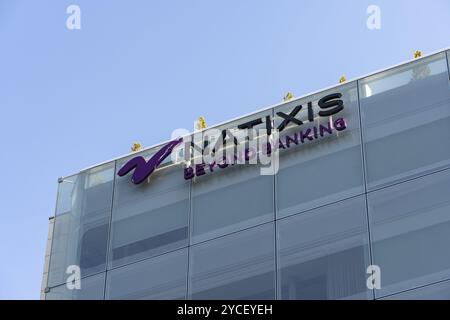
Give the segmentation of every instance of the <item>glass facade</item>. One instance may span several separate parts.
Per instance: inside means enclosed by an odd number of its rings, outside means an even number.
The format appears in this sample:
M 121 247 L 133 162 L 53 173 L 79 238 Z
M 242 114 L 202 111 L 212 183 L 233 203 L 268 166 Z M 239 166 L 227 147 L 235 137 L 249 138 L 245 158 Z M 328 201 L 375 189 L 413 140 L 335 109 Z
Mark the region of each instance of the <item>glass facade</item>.
M 218 126 L 219 131 L 253 121 L 253 128 L 267 128 L 267 118 L 273 128 L 282 128 L 280 135 L 279 171 L 273 175 L 261 175 L 260 165 L 235 165 L 225 169 L 205 167 L 206 174 L 185 180 L 182 165 L 166 158 L 149 178 L 139 185 L 131 183 L 131 174 L 119 177 L 116 172 L 136 154 L 148 159 L 160 150 L 159 146 L 87 170 L 60 180 L 49 263 L 46 299 L 445 299 L 450 297 L 450 214 L 450 201 L 446 191 L 450 189 L 450 102 L 449 52 L 441 52 L 305 97 L 287 102 L 261 112 Z M 73 265 L 81 267 L 81 290 L 69 290 L 65 284 Z M 345 107 L 336 114 L 327 113 L 332 104 L 323 99 L 338 93 Z M 379 266 L 381 289 L 369 286 L 370 265 Z
M 293 214 L 297 214 L 303 211 L 328 203 L 364 193 L 363 166 L 361 147 L 361 135 L 358 105 L 357 83 L 353 82 L 344 85 L 339 88 L 345 107 L 338 115 L 345 119 L 348 128 L 344 131 L 331 135 L 326 135 L 319 141 L 284 150 L 280 147 L 280 169 L 276 175 L 277 193 L 277 217 L 281 218 Z M 318 111 L 317 100 L 337 90 L 333 89 L 275 108 L 275 114 L 281 111 L 287 113 L 298 105 L 306 106 L 308 102 L 312 102 L 313 114 L 317 115 Z M 311 128 L 320 126 L 328 122 L 328 118 L 316 116 L 312 122 L 305 122 L 302 126 L 303 132 Z M 279 134 L 284 142 L 283 137 L 297 131 L 298 126 L 294 122 Z M 308 108 L 301 108 L 298 118 L 307 119 Z M 273 119 L 276 128 L 282 120 L 278 115 Z
M 112 211 L 109 262 L 111 268 L 141 260 L 187 246 L 188 242 L 189 201 L 190 183 L 183 178 L 181 165 L 172 164 L 169 157 L 151 177 L 151 181 L 137 185 L 131 183 L 128 175 L 121 177 L 117 176 L 114 185 L 114 198 Z M 156 148 L 149 151 L 142 152 L 140 155 L 146 159 L 154 154 L 160 148 Z M 117 165 L 118 169 L 131 158 L 129 157 L 118 161 Z
M 270 223 L 247 230 L 235 233 L 213 240 L 192 246 L 190 256 L 189 281 L 190 279 L 189 294 L 191 299 L 275 299 L 275 272 L 274 223 Z
M 366 201 L 364 196 L 359 196 L 280 220 L 277 225 L 279 264 L 280 299 L 364 299 L 372 297 L 372 292 L 366 288 L 366 269 L 370 262 L 367 217 L 365 213 L 366 209 Z
M 385 297 L 383 300 L 450 300 L 450 281 L 445 281 L 443 282 L 425 286 L 417 289 L 411 290 Z
M 69 266 L 75 265 L 80 267 L 81 277 L 86 277 L 97 273 L 106 271 L 107 245 L 108 237 L 114 175 L 114 163 L 104 165 L 94 168 L 76 175 L 65 178 L 60 182 L 59 186 L 53 236 L 52 247 L 50 258 L 48 282 L 48 287 L 53 287 L 65 283 L 67 276 L 66 271 Z
M 81 289 L 69 289 L 65 284 L 59 285 L 55 287 L 50 288 L 48 293 L 46 293 L 46 299 L 49 300 L 102 300 L 104 296 L 105 277 L 105 273 L 101 273 L 96 275 L 85 277 L 81 281 L 72 283 L 74 286 L 78 285 Z
M 111 270 L 108 274 L 106 289 L 106 299 L 112 299 L 186 299 L 186 281 L 187 259 L 187 249 L 181 249 L 176 251 L 165 254 L 152 258 Z
M 437 55 L 390 70 L 375 75 L 359 81 L 361 112 L 361 117 L 363 128 L 367 183 L 369 190 L 391 185 L 450 165 L 450 148 L 443 147 L 442 142 L 450 139 L 450 97 L 448 71 L 445 52 Z
M 214 172 L 195 180 L 192 186 L 192 213 L 191 232 L 192 244 L 224 235 L 266 222 L 274 221 L 274 191 L 273 176 L 260 175 L 260 168 L 255 165 L 237 165 L 223 170 L 218 169 Z M 272 115 L 271 110 L 217 127 L 220 131 L 230 128 L 234 128 L 243 123 L 259 118 L 265 118 Z M 265 129 L 265 123 L 254 126 L 254 129 Z
M 450 199 L 447 194 L 450 189 L 450 169 L 438 173 L 432 174 L 373 192 L 368 194 L 368 201 L 372 235 L 373 254 L 374 262 L 382 269 L 383 285 L 382 289 L 376 291 L 377 295 L 390 294 L 415 287 L 450 278 L 450 252 L 447 248 L 450 241 Z

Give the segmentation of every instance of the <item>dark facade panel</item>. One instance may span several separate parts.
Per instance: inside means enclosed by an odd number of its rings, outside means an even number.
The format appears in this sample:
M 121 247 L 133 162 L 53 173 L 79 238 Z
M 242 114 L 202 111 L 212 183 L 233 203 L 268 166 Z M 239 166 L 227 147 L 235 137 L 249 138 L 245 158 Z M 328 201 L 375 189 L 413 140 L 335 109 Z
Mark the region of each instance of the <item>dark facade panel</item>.
M 274 223 L 269 223 L 264 225 L 256 227 L 192 246 L 190 254 L 189 295 L 190 299 L 275 299 L 275 276 Z
M 450 190 L 450 170 L 446 170 L 373 192 L 368 194 L 368 199 L 371 228 L 374 265 L 379 265 L 381 269 L 382 289 L 376 291 L 377 297 L 395 293 L 421 286 L 441 280 L 450 279 L 450 253 L 448 249 L 450 242 L 450 203 L 448 190 Z
M 365 196 L 363 195 L 279 220 L 277 224 L 277 233 L 278 241 L 280 298 L 284 300 L 333 299 L 371 299 L 373 295 L 366 285 L 367 274 L 366 269 L 370 265 L 369 244 Z
M 106 299 L 131 299 L 135 300 L 140 299 L 186 299 L 187 270 L 187 249 L 182 249 L 168 253 L 139 262 L 128 265 L 109 271 L 107 275 L 106 295 Z

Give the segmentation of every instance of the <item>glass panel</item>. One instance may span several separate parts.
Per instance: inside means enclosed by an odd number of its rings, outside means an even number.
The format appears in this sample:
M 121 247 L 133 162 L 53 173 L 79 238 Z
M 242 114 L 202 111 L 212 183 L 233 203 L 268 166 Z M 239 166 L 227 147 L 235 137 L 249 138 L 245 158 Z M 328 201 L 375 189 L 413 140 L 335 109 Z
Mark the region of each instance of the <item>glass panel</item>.
M 190 258 L 190 298 L 196 299 L 275 299 L 274 246 L 274 223 L 264 225 L 213 240 L 191 247 Z
M 190 183 L 184 179 L 181 165 L 172 163 L 169 156 L 151 175 L 147 180 L 137 185 L 131 182 L 132 172 L 122 177 L 116 176 L 114 194 L 111 240 L 110 267 L 114 267 L 133 262 L 186 246 L 188 242 L 189 193 Z M 117 171 L 129 160 L 137 156 L 142 156 L 147 160 L 162 147 L 161 146 L 150 150 L 135 154 L 118 162 Z
M 450 254 L 448 247 L 450 240 L 450 202 L 448 194 L 450 187 L 450 170 L 441 172 L 370 193 L 368 199 L 373 247 L 373 263 L 381 267 L 381 290 L 376 290 L 377 297 L 395 293 L 441 280 L 450 278 Z
M 412 290 L 407 291 L 402 293 L 390 296 L 383 298 L 383 300 L 450 300 L 450 281 L 446 281 L 441 283 L 430 285 L 420 288 Z
M 80 266 L 82 278 L 105 270 L 107 243 L 109 227 L 109 220 L 111 212 L 112 191 L 114 172 L 114 163 L 112 162 L 66 178 L 58 185 L 58 196 L 49 271 L 49 286 L 52 287 L 66 282 L 67 275 L 66 271 L 68 266 L 75 265 Z
M 350 199 L 283 219 L 279 220 L 277 224 L 278 232 L 280 295 L 283 300 L 336 299 L 373 299 L 372 291 L 366 288 L 367 277 L 366 270 L 370 263 L 368 239 L 365 196 L 359 196 Z
M 446 166 L 450 163 L 450 149 L 445 145 L 445 141 L 450 141 L 450 93 L 446 59 L 444 52 L 364 79 L 359 82 L 359 87 L 361 94 L 361 112 L 365 145 L 366 169 L 369 190 L 408 179 Z
M 447 60 L 449 71 L 449 79 L 450 77 L 450 50 L 448 51 L 447 52 Z
M 149 299 L 153 300 L 158 299 L 185 299 L 186 293 L 187 259 L 187 249 L 184 249 L 166 254 L 116 269 L 108 272 L 107 281 L 107 288 L 106 295 L 107 299 Z
M 66 284 L 51 288 L 49 292 L 46 295 L 46 300 L 103 300 L 104 296 L 105 273 L 101 273 L 96 275 L 81 279 L 80 285 L 80 289 L 68 289 Z
M 261 166 L 256 164 L 237 164 L 223 169 L 215 167 L 211 173 L 207 167 L 207 174 L 195 177 L 193 181 L 192 216 L 192 242 L 195 243 L 240 230 L 263 223 L 274 220 L 274 210 L 273 175 L 261 175 Z M 266 129 L 265 117 L 271 115 L 271 111 L 266 111 L 217 128 L 221 130 L 235 128 L 251 120 L 260 119 L 262 123 L 254 126 L 254 130 Z
M 285 115 L 291 114 L 297 106 L 301 106 L 300 110 L 295 116 L 297 120 L 303 121 L 301 125 L 292 121 L 280 132 L 280 170 L 276 176 L 277 182 L 277 212 L 278 218 L 297 213 L 332 202 L 364 193 L 360 126 L 356 81 L 334 89 L 286 104 L 276 108 L 275 113 L 281 112 Z M 319 108 L 319 101 L 328 96 L 331 102 L 343 101 L 343 109 L 338 111 L 339 105 L 329 108 Z M 278 114 L 275 118 L 275 128 L 281 128 L 285 117 Z M 339 111 L 335 114 L 321 117 L 318 112 Z M 325 107 L 326 100 L 322 100 L 320 104 Z M 342 121 L 337 119 L 344 119 L 345 126 Z M 333 98 L 332 94 L 338 94 Z

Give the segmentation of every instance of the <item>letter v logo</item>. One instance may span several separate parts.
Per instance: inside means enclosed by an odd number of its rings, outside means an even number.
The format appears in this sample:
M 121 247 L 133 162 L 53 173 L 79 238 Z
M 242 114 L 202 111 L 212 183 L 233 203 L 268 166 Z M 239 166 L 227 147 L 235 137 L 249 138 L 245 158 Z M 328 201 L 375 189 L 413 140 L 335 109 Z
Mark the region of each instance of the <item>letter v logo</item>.
M 134 169 L 134 172 L 132 178 L 132 182 L 135 184 L 139 184 L 149 177 L 158 166 L 162 163 L 165 158 L 170 155 L 172 151 L 176 146 L 182 142 L 183 138 L 179 138 L 170 142 L 163 147 L 156 153 L 146 162 L 142 156 L 138 156 L 128 161 L 117 173 L 119 176 L 123 176 L 127 174 Z

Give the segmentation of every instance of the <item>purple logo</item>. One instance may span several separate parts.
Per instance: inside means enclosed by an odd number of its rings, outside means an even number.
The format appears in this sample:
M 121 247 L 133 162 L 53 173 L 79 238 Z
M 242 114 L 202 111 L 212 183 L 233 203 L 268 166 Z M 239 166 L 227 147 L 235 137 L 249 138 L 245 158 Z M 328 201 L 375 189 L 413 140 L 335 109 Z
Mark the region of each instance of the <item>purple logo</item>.
M 134 169 L 134 172 L 132 178 L 132 182 L 135 184 L 139 184 L 149 177 L 157 167 L 161 164 L 163 160 L 169 156 L 174 148 L 183 141 L 183 138 L 179 138 L 170 142 L 163 147 L 156 153 L 147 161 L 141 156 L 138 156 L 128 161 L 118 172 L 118 176 L 123 176 L 127 174 Z

